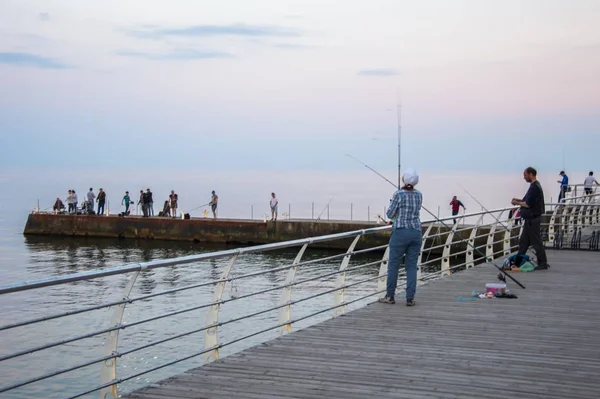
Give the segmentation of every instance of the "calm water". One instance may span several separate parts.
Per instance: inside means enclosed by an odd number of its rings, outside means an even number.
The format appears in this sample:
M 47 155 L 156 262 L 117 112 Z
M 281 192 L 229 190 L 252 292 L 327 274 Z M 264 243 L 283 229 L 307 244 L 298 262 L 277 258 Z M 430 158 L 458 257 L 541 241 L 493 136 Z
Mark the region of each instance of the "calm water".
M 207 194 L 214 188 L 220 193 L 222 217 L 262 217 L 268 210 L 268 194 L 276 190 L 281 202 L 281 212 L 291 211 L 292 217 L 311 217 L 314 202 L 315 217 L 330 200 L 330 218 L 349 219 L 352 210 L 353 219 L 373 219 L 387 205 L 394 188 L 370 173 L 322 174 L 314 172 L 275 173 L 258 179 L 250 171 L 233 174 L 171 173 L 159 171 L 153 174 L 153 186 L 141 172 L 112 175 L 105 171 L 88 174 L 79 173 L 70 175 L 68 185 L 63 184 L 64 177 L 53 172 L 39 171 L 28 177 L 30 184 L 22 186 L 24 172 L 0 175 L 0 283 L 3 284 L 114 266 L 121 264 L 187 255 L 223 249 L 188 243 L 25 237 L 21 234 L 28 213 L 39 199 L 42 208 L 51 205 L 56 196 L 63 197 L 67 189 L 75 187 L 81 198 L 89 186 L 104 188 L 109 194 L 113 212 L 119 211 L 120 193 L 150 186 L 154 191 L 157 204 L 174 187 L 179 193 L 183 210 L 207 203 Z M 0 297 L 0 325 L 120 298 L 128 277 L 115 276 Z M 436 174 L 421 173 L 421 186 L 427 208 L 446 217 L 450 211 L 447 204 L 452 195 L 458 195 L 470 212 L 482 209 L 457 187 L 459 183 L 469 189 L 488 209 L 504 207 L 512 197 L 522 195 L 528 187 L 518 175 Z M 0 387 L 103 356 L 104 336 L 98 336 L 0 363 Z M 105 309 L 0 333 L 0 354 L 25 349 L 109 326 L 112 309 Z M 217 260 L 142 272 L 133 288 L 132 297 L 158 292 L 220 277 L 227 261 Z M 118 377 L 124 377 L 194 353 L 203 349 L 203 333 L 198 333 L 139 351 L 118 360 Z M 206 310 L 199 310 L 125 329 L 119 334 L 121 351 L 204 326 Z M 58 398 L 77 393 L 100 382 L 100 365 L 95 365 L 5 394 L 0 394 L 1 398 Z M 212 286 L 174 293 L 127 305 L 124 322 L 132 322 L 179 309 L 209 303 L 212 298 Z M 291 263 L 296 254 L 295 249 L 273 253 L 241 256 L 232 274 L 237 275 L 284 266 Z M 222 321 L 278 305 L 280 291 L 275 291 L 244 300 L 223 304 L 220 317 Z M 277 323 L 278 311 L 273 311 L 253 318 L 221 327 L 219 333 L 221 342 L 227 342 Z M 224 299 L 282 284 L 286 276 L 285 272 L 273 272 L 247 279 L 226 287 Z M 193 359 L 124 383 L 120 392 L 126 392 L 202 364 L 203 356 Z M 330 294 L 293 306 L 293 317 L 300 317 L 332 305 L 334 299 Z M 323 281 L 307 283 L 294 288 L 294 298 L 299 299 L 333 287 L 335 281 L 333 277 Z M 340 259 L 299 268 L 297 279 L 337 270 Z M 278 336 L 277 330 L 232 345 L 221 350 L 223 356 Z M 347 300 L 375 291 L 376 282 L 372 281 L 346 291 Z M 377 266 L 349 273 L 348 281 L 359 281 L 377 274 Z M 555 176 L 541 176 L 548 201 L 553 194 Z M 329 318 L 329 312 L 296 324 L 295 329 Z M 355 257 L 350 266 L 378 259 L 378 255 Z M 312 251 L 305 254 L 305 260 L 331 254 Z M 16 192 L 20 192 L 18 204 L 14 202 Z M 362 306 L 363 301 L 350 308 Z

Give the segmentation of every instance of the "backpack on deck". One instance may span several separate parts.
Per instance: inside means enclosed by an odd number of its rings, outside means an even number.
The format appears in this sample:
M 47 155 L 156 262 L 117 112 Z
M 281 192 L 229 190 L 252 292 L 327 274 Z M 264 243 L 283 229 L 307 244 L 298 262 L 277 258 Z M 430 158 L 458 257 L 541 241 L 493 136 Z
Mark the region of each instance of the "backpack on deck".
M 514 266 L 518 267 L 520 272 L 529 272 L 534 271 L 535 265 L 531 261 L 529 255 L 523 255 L 515 254 L 506 259 L 503 264 L 503 269 L 506 271 L 512 271 Z

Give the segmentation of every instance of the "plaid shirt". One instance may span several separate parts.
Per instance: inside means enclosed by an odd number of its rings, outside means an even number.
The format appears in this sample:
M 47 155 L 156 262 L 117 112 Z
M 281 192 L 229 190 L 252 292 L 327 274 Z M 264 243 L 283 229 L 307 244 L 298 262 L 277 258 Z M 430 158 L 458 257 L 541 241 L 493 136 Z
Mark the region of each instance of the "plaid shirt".
M 400 189 L 394 194 L 387 212 L 387 217 L 390 219 L 394 219 L 393 228 L 396 229 L 402 228 L 413 229 L 421 231 L 420 212 L 422 201 L 422 194 L 417 190 L 410 190 Z

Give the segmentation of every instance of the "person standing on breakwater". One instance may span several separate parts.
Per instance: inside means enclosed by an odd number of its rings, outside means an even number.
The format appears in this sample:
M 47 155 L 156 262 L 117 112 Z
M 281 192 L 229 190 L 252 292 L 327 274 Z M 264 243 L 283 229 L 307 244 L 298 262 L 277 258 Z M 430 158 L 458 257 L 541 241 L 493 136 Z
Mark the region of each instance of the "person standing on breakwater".
M 87 194 L 87 201 L 88 209 L 87 207 L 88 212 L 93 211 L 95 200 L 96 196 L 93 191 L 93 188 L 90 188 Z
M 98 209 L 97 213 L 98 215 L 102 215 L 104 213 L 105 209 L 106 193 L 102 190 L 104 189 L 100 188 L 99 191 L 96 201 L 98 202 Z
M 545 209 L 544 196 L 541 185 L 537 179 L 537 171 L 533 167 L 529 167 L 524 171 L 523 176 L 526 182 L 531 184 L 525 196 L 522 200 L 513 197 L 511 204 L 515 206 L 520 206 L 521 217 L 524 220 L 522 232 L 519 242 L 518 255 L 525 255 L 530 245 L 535 250 L 538 264 L 534 270 L 544 270 L 550 267 L 547 262 L 546 252 L 541 237 L 541 219 Z
M 590 171 L 588 177 L 585 178 L 584 183 L 584 190 L 586 195 L 591 195 L 593 190 L 593 184 L 595 183 L 597 186 L 600 185 L 596 179 L 593 175 L 593 171 Z
M 569 181 L 568 177 L 564 171 L 560 171 L 559 176 L 562 176 L 562 180 L 556 181 L 561 184 L 560 185 L 560 190 L 558 200 L 559 203 L 564 199 L 568 190 Z
M 169 196 L 169 201 L 171 213 L 171 215 L 174 219 L 177 215 L 178 199 L 178 195 L 173 191 L 175 190 L 171 190 L 171 194 Z
M 124 196 L 122 200 L 122 206 L 124 203 L 125 207 L 125 216 L 128 216 L 129 214 L 129 209 L 131 200 L 128 191 L 126 191 Z
M 378 299 L 380 303 L 394 304 L 401 260 L 405 255 L 406 283 L 406 306 L 414 306 L 417 281 L 417 268 L 418 256 L 421 249 L 422 239 L 420 212 L 422 204 L 422 194 L 413 188 L 419 183 L 419 175 L 412 169 L 406 169 L 402 177 L 403 185 L 394 195 L 392 201 L 387 212 L 388 219 L 394 219 L 392 233 L 389 243 L 390 254 L 389 254 L 386 297 Z
M 216 213 L 218 206 L 218 197 L 215 192 L 214 189 L 212 192 L 211 199 L 208 205 L 210 204 L 213 215 L 213 219 L 216 219 L 217 217 Z
M 68 207 L 67 210 L 69 214 L 72 213 L 73 208 L 73 204 L 72 200 L 73 200 L 72 190 L 68 190 L 68 195 L 66 199 L 67 207 Z
M 142 213 L 143 217 L 147 217 L 147 211 L 146 204 L 145 199 L 146 201 L 146 196 L 142 189 L 141 191 L 140 189 L 140 195 L 139 199 L 138 204 L 141 208 Z
M 78 200 L 78 198 L 76 194 L 75 190 L 72 190 L 72 194 L 73 210 L 74 213 L 77 214 Z
M 278 216 L 278 200 L 276 197 L 275 193 L 271 193 L 270 205 L 271 211 L 272 216 L 271 221 L 276 221 Z
M 153 195 L 149 188 L 148 188 L 146 193 L 146 197 L 145 199 L 147 206 L 147 210 L 148 216 L 154 216 L 153 205 Z
M 457 199 L 457 196 L 453 196 L 453 198 L 449 204 L 450 205 L 452 206 L 452 216 L 454 216 L 458 215 L 460 207 L 461 207 L 461 205 L 466 212 L 466 208 L 464 205 L 461 201 Z M 456 225 L 457 221 L 455 217 L 453 220 Z

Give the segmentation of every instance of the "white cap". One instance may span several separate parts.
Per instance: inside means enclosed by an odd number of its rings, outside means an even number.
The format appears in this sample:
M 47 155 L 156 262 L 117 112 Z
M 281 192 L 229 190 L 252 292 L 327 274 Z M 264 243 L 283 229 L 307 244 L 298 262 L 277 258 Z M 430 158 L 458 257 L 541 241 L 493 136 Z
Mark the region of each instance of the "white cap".
M 419 177 L 417 173 L 414 169 L 410 168 L 409 168 L 404 171 L 402 179 L 405 184 L 408 185 L 415 186 L 417 185 L 419 181 Z

